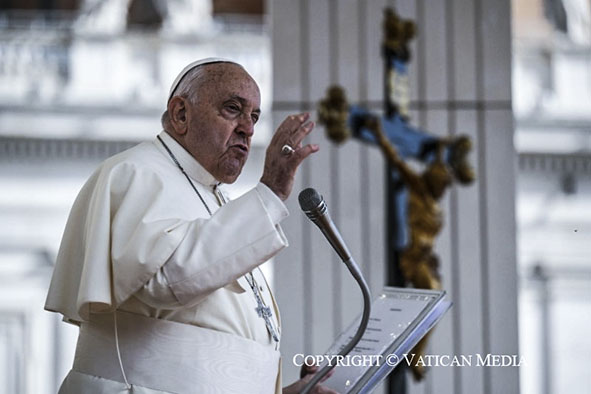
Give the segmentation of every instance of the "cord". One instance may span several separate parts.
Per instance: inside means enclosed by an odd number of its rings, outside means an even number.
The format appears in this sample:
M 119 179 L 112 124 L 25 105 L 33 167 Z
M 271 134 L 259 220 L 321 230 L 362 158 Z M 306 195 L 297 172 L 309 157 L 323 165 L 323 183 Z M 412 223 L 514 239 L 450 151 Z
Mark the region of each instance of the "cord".
M 126 388 L 126 390 L 131 391 L 132 387 L 131 386 L 128 382 L 123 366 L 120 351 L 118 336 L 117 319 L 117 313 L 116 311 L 113 313 L 114 317 L 114 325 L 115 341 L 117 354 L 120 367 Z

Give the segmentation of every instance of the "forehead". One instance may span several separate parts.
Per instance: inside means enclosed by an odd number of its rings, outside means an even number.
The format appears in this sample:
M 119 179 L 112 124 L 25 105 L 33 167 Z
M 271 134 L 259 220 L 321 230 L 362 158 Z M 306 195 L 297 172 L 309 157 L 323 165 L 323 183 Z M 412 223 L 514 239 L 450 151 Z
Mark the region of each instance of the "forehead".
M 221 98 L 233 96 L 241 97 L 252 102 L 253 105 L 260 106 L 260 92 L 258 86 L 254 80 L 241 66 L 230 63 L 217 63 L 204 66 L 204 79 L 203 83 L 200 87 L 200 93 L 204 93 L 211 98 L 216 97 Z

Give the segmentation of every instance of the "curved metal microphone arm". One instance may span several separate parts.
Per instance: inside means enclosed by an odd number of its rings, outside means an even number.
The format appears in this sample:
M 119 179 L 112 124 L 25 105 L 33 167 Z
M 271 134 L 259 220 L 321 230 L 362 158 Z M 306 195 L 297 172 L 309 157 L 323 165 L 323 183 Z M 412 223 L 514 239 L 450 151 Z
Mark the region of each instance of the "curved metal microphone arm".
M 321 199 L 313 209 L 308 210 L 304 210 L 304 212 L 311 221 L 318 227 L 342 260 L 344 262 L 351 259 L 351 254 L 347 247 L 338 230 L 332 222 L 328 213 L 327 205 L 322 197 L 320 197 Z
M 340 356 L 345 356 L 353 349 L 360 340 L 364 333 L 367 327 L 371 310 L 371 296 L 367 284 L 334 223 L 331 221 L 326 204 L 322 196 L 314 188 L 307 188 L 300 193 L 298 198 L 301 208 L 311 221 L 317 225 L 341 259 L 345 264 L 357 282 L 362 292 L 364 307 L 360 324 L 355 335 L 344 347 L 338 354 Z M 315 375 L 300 393 L 306 394 L 333 369 L 336 365 L 327 365 L 315 374 Z
M 362 292 L 364 305 L 363 312 L 360 324 L 354 336 L 337 355 L 345 356 L 355 347 L 362 337 L 367 327 L 369 320 L 371 309 L 371 297 L 369 288 L 358 266 L 355 262 L 351 256 L 349 259 L 343 262 L 357 282 Z M 327 365 L 317 372 L 314 377 L 303 389 L 300 393 L 302 394 L 306 394 L 332 370 L 337 364 L 332 365 Z

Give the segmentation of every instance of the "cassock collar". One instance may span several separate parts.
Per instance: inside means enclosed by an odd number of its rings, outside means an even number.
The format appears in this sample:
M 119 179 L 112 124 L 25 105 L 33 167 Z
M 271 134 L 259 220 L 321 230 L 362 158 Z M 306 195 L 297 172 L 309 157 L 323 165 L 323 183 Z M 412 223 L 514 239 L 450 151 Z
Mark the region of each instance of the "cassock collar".
M 202 166 L 196 159 L 165 131 L 162 131 L 159 135 L 177 159 L 185 171 L 191 178 L 204 185 L 212 187 L 220 184 L 221 183 Z M 155 143 L 164 155 L 168 158 L 171 158 L 160 142 L 156 138 Z

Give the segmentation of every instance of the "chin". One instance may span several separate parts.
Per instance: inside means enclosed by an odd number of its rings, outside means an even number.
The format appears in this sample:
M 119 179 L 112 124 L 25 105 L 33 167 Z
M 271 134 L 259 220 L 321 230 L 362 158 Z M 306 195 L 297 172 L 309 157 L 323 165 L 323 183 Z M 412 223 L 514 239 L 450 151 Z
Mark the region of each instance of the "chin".
M 238 179 L 241 172 L 241 170 L 240 169 L 237 173 L 231 172 L 233 173 L 227 173 L 222 177 L 219 180 L 223 183 L 227 184 L 231 184 L 235 182 Z
M 244 162 L 239 161 L 234 163 L 225 163 L 226 165 L 219 166 L 219 176 L 215 177 L 221 182 L 227 184 L 231 184 L 235 182 L 239 177 L 244 166 Z
M 238 177 L 232 177 L 234 178 L 229 178 L 225 180 L 220 181 L 225 184 L 232 184 L 236 181 Z

